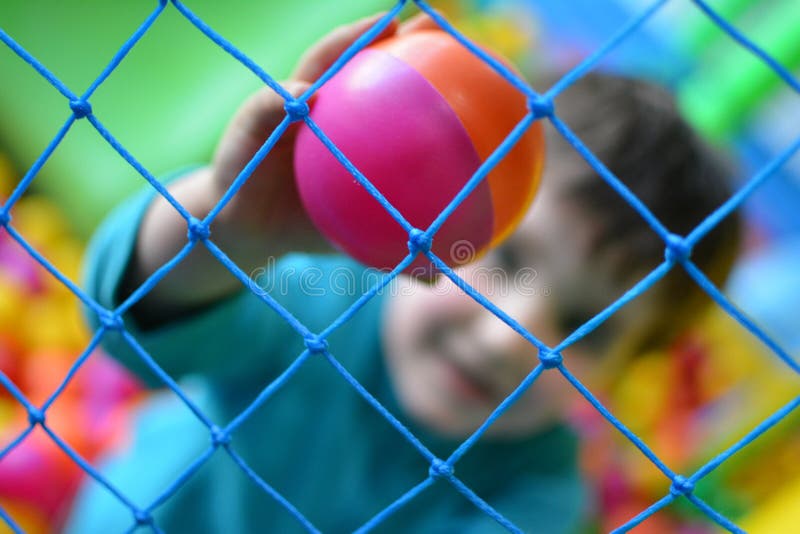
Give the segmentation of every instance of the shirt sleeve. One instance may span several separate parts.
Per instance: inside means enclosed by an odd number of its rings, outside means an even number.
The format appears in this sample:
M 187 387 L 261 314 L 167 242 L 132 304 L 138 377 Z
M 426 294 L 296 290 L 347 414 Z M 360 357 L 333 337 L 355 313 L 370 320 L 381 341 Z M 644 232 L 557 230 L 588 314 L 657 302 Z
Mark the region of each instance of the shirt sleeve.
M 363 268 L 341 257 L 319 257 L 295 254 L 286 256 L 272 263 L 268 262 L 250 286 L 232 296 L 189 315 L 153 328 L 141 329 L 129 314 L 123 317 L 126 331 L 156 364 L 174 379 L 197 372 L 217 381 L 262 380 L 283 370 L 304 348 L 302 337 L 282 317 L 256 294 L 267 291 L 311 331 L 319 332 L 344 311 L 360 294 L 353 290 L 331 291 L 332 272 L 338 269 L 351 270 L 354 279 Z M 119 289 L 135 247 L 137 234 L 146 210 L 157 192 L 150 187 L 118 207 L 104 222 L 94 236 L 87 250 L 84 263 L 84 286 L 89 296 L 109 310 L 117 309 Z M 103 347 L 150 386 L 158 387 L 165 385 L 152 371 L 142 354 L 118 331 L 107 331 L 102 340 Z M 99 328 L 101 322 L 92 310 L 87 316 L 93 329 Z

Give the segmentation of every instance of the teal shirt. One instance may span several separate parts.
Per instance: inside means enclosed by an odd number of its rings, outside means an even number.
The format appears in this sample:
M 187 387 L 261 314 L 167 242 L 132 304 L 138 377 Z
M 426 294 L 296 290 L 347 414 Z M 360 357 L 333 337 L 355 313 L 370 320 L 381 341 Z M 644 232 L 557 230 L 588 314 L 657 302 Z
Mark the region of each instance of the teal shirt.
M 318 530 L 335 533 L 353 531 L 428 477 L 428 463 L 321 355 L 305 361 L 294 376 L 270 397 L 232 435 L 231 448 L 258 477 L 294 505 Z M 303 340 L 281 317 L 250 292 L 246 291 L 183 319 L 144 332 L 127 316 L 125 326 L 159 366 L 185 388 L 188 396 L 220 427 L 227 425 L 303 352 Z M 482 439 L 456 464 L 455 473 L 474 492 L 525 531 L 541 533 L 575 532 L 584 516 L 585 494 L 576 466 L 576 438 L 561 425 L 546 431 L 523 439 Z M 139 409 L 128 446 L 99 462 L 99 469 L 112 485 L 139 507 L 145 508 L 170 488 L 183 471 L 207 452 L 211 443 L 208 430 L 174 393 L 161 389 Z M 217 533 L 304 532 L 299 522 L 258 485 L 220 448 L 187 482 L 153 512 L 156 523 L 165 533 Z M 340 256 L 288 255 L 273 265 L 257 281 L 272 286 L 271 294 L 314 333 L 323 330 L 364 292 L 360 276 L 364 268 Z M 331 354 L 439 458 L 446 458 L 459 444 L 420 427 L 406 415 L 394 396 L 383 358 L 379 333 L 383 296 L 376 297 L 328 338 Z M 116 308 L 118 288 L 130 258 L 140 222 L 153 194 L 148 190 L 118 208 L 99 229 L 87 251 L 85 288 L 102 306 Z M 439 480 L 381 524 L 377 532 L 477 533 L 506 531 L 445 481 Z M 79 493 L 66 533 L 127 532 L 134 523 L 130 510 L 101 485 L 89 479 Z M 155 389 L 164 385 L 116 332 L 108 332 L 103 341 L 105 349 Z M 343 269 L 355 274 L 356 287 L 347 292 Z

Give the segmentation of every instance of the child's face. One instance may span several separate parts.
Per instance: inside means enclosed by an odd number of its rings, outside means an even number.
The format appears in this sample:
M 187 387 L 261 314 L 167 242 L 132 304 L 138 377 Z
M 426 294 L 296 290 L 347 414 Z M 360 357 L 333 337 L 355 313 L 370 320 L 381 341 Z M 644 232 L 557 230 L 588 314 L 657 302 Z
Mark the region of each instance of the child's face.
M 538 364 L 538 350 L 494 315 L 442 276 L 435 285 L 430 285 L 404 277 L 399 289 L 387 303 L 383 340 L 392 379 L 401 403 L 418 420 L 430 428 L 451 436 L 463 436 L 476 429 Z M 601 264 L 586 261 L 593 230 L 592 222 L 563 197 L 564 182 L 546 178 L 529 213 L 516 231 L 503 245 L 480 260 L 457 270 L 459 275 L 548 346 L 555 346 L 577 327 L 603 308 L 619 293 Z M 526 434 L 562 415 L 573 389 L 558 371 L 549 371 L 540 376 L 529 390 L 490 428 L 490 433 L 506 435 Z M 580 366 L 593 360 L 586 347 L 574 347 L 565 351 L 565 359 L 571 370 L 581 376 Z

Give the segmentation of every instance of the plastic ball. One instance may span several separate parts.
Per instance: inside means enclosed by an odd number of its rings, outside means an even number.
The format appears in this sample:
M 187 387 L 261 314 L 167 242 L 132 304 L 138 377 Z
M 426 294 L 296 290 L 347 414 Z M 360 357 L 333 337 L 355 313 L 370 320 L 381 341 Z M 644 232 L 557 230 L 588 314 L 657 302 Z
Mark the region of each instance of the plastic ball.
M 20 312 L 20 338 L 29 350 L 56 348 L 71 352 L 73 360 L 86 346 L 90 339 L 90 334 L 86 329 L 81 313 L 75 297 L 52 295 L 29 296 L 25 307 Z
M 23 287 L 18 284 L 16 280 L 0 269 L 0 332 L 18 335 L 21 321 L 20 311 L 25 309 L 26 301 L 27 297 Z
M 36 509 L 50 522 L 61 516 L 68 505 L 83 475 L 82 469 L 67 456 L 42 430 L 37 428 L 7 454 L 0 463 L 0 499 L 24 503 Z
M 82 366 L 79 372 L 75 377 L 76 388 L 81 396 L 92 408 L 96 408 L 97 412 L 110 409 L 117 405 L 135 400 L 143 391 L 143 385 L 119 363 L 101 351 L 97 349 Z
M 318 91 L 309 116 L 345 155 L 415 229 L 426 229 L 528 112 L 526 96 L 484 62 L 443 31 L 429 30 L 389 38 L 360 52 Z M 332 154 L 307 125 L 302 125 L 296 139 L 295 164 L 298 191 L 311 220 L 334 245 L 366 265 L 392 270 L 409 252 L 409 235 Z M 431 250 L 451 266 L 475 259 L 509 235 L 525 213 L 536 192 L 543 165 L 544 140 L 541 123 L 535 121 L 494 169 L 486 176 L 451 215 L 434 236 Z M 433 266 L 420 254 L 408 271 L 433 273 Z
M 0 272 L 12 280 L 27 292 L 37 292 L 42 290 L 43 286 L 43 274 L 46 274 L 44 268 L 39 265 L 34 258 L 17 243 L 10 238 L 6 240 L 0 240 Z
M 61 384 L 67 375 L 77 355 L 69 350 L 56 346 L 51 348 L 43 348 L 27 351 L 21 363 L 23 367 L 19 387 L 30 401 L 39 406 L 51 396 Z M 75 388 L 71 387 L 64 391 L 69 393 Z
M 41 252 L 62 241 L 69 238 L 71 229 L 70 222 L 63 214 L 60 208 L 51 200 L 42 196 L 33 195 L 24 197 L 13 209 L 13 225 L 29 244 Z
M 53 531 L 52 527 L 42 512 L 35 507 L 24 503 L 20 503 L 0 497 L 0 506 L 13 520 L 17 527 L 27 534 L 48 534 Z M 6 529 L 0 532 L 8 532 Z

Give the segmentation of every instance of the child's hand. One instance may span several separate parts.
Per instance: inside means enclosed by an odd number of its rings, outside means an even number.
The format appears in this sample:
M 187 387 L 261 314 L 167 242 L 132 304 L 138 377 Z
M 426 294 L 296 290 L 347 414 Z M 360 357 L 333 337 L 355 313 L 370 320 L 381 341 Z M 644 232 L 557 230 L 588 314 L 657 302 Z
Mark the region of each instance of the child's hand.
M 219 223 L 231 227 L 231 231 L 262 235 L 274 256 L 289 249 L 300 250 L 316 250 L 324 247 L 324 240 L 317 232 L 303 210 L 295 184 L 293 164 L 295 138 L 300 123 L 288 129 L 220 215 Z M 221 197 L 273 131 L 285 117 L 284 99 L 269 88 L 264 88 L 251 96 L 239 109 L 227 128 L 218 146 L 211 169 L 211 176 L 216 195 Z M 304 55 L 290 80 L 281 84 L 294 96 L 299 96 L 361 35 L 376 23 L 380 16 L 374 16 L 337 29 L 325 36 Z M 397 25 L 393 22 L 377 39 L 395 33 Z
M 293 164 L 295 139 L 299 126 L 299 122 L 288 129 L 221 214 L 220 222 L 233 226 L 237 231 L 262 234 L 274 255 L 290 250 L 314 251 L 327 249 L 327 243 L 314 227 L 302 207 L 295 184 Z M 213 184 L 220 198 L 273 131 L 285 117 L 284 100 L 269 88 L 264 88 L 250 97 L 237 112 L 228 127 L 218 147 L 211 170 Z M 306 52 L 292 76 L 283 86 L 296 97 L 306 91 L 354 41 L 373 26 L 383 14 L 379 14 L 336 29 L 324 37 Z M 374 42 L 394 34 L 417 30 L 435 24 L 426 16 L 418 16 L 399 27 L 394 20 L 377 36 Z
M 279 256 L 290 251 L 318 251 L 327 248 L 326 242 L 316 230 L 302 207 L 295 184 L 293 164 L 295 138 L 299 123 L 289 128 L 211 225 L 211 238 L 246 274 L 263 265 L 269 256 Z M 242 170 L 286 115 L 283 99 L 268 87 L 252 95 L 234 115 L 218 146 L 212 165 L 200 170 L 170 186 L 170 193 L 195 217 L 203 219 L 219 201 Z M 154 287 L 134 309 L 141 322 L 156 323 L 214 301 L 241 289 L 241 285 L 204 246 L 198 245 L 185 259 L 173 268 L 163 281 Z M 149 208 L 140 227 L 134 256 L 120 296 L 126 296 L 163 265 L 172 259 L 186 244 L 187 229 L 186 222 L 165 199 L 159 196 Z M 298 97 L 360 36 L 375 24 L 382 14 L 334 29 L 306 52 L 289 81 L 283 82 L 284 88 Z M 399 27 L 394 21 L 375 39 L 383 39 L 396 33 L 403 33 L 435 26 L 434 21 L 421 14 Z

